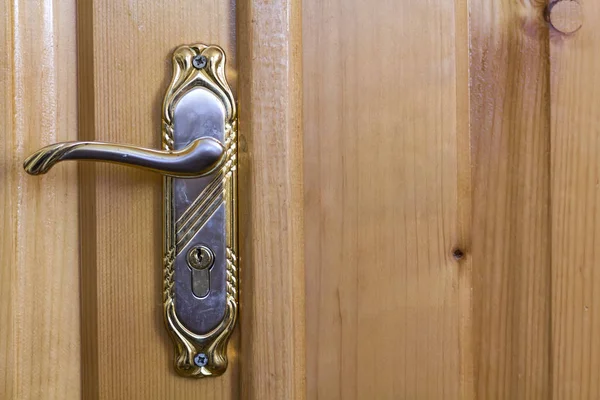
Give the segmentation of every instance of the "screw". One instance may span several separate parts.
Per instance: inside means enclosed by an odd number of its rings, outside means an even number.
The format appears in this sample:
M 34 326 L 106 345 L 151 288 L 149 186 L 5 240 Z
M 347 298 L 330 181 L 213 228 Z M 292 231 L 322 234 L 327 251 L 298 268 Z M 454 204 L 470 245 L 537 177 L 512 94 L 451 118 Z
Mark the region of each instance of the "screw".
M 203 353 L 198 353 L 194 358 L 194 362 L 196 366 L 201 367 L 207 366 L 208 360 L 207 356 Z
M 203 69 L 207 64 L 207 60 L 206 56 L 202 55 L 196 55 L 192 60 L 192 65 L 197 69 Z

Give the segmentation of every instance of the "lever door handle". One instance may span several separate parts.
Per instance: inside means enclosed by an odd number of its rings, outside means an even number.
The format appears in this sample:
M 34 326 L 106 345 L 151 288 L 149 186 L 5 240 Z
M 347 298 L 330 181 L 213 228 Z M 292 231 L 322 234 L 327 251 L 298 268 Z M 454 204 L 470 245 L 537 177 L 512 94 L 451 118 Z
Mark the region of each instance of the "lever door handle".
M 237 114 L 235 101 L 225 76 L 225 54 L 220 47 L 198 44 L 190 46 L 181 46 L 173 53 L 173 76 L 164 98 L 162 110 L 162 150 L 145 149 L 132 146 L 95 142 L 68 142 L 54 144 L 40 149 L 25 160 L 24 169 L 32 175 L 44 174 L 57 163 L 64 160 L 93 160 L 125 164 L 158 172 L 164 174 L 164 270 L 163 289 L 164 321 L 175 347 L 175 370 L 183 376 L 196 378 L 221 375 L 227 368 L 227 343 L 236 323 L 238 310 L 237 200 Z
M 65 142 L 49 145 L 37 151 L 27 158 L 24 163 L 24 168 L 30 175 L 37 175 L 44 174 L 58 162 L 66 160 L 84 160 L 103 161 L 133 166 L 161 173 L 165 175 L 182 178 L 203 176 L 211 173 L 221 165 L 224 159 L 224 147 L 216 140 L 209 137 L 194 140 L 181 150 L 173 151 L 162 151 L 131 146 L 100 142 Z

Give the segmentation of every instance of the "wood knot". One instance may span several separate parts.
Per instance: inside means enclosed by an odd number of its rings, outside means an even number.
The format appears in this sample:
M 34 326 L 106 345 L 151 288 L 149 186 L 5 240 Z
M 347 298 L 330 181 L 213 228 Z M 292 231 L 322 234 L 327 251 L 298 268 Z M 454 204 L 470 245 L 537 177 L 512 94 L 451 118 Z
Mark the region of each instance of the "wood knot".
M 453 248 L 452 254 L 453 258 L 458 261 L 462 260 L 464 258 L 465 254 L 463 250 L 459 248 L 455 248 L 454 250 Z
M 563 34 L 568 35 L 575 33 L 583 26 L 583 8 L 577 0 L 554 0 L 556 1 L 551 1 L 548 7 L 546 16 L 548 21 L 555 30 Z

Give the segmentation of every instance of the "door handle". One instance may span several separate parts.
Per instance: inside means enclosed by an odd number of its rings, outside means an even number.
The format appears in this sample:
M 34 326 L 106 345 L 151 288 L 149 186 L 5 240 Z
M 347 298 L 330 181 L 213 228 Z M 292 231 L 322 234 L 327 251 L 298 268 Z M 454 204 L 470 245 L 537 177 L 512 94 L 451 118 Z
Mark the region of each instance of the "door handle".
M 182 150 L 174 151 L 162 151 L 118 144 L 98 142 L 65 142 L 49 145 L 37 151 L 27 158 L 24 163 L 24 168 L 26 172 L 32 175 L 44 174 L 58 162 L 66 160 L 82 160 L 103 161 L 133 166 L 176 177 L 199 177 L 209 174 L 219 167 L 224 158 L 224 147 L 216 140 L 209 137 L 194 140 Z
M 237 195 L 237 114 L 235 101 L 225 75 L 225 53 L 219 46 L 197 44 L 177 48 L 173 54 L 173 76 L 164 98 L 162 110 L 162 138 L 163 150 L 146 149 L 133 146 L 96 142 L 67 142 L 54 144 L 40 149 L 25 160 L 24 169 L 32 175 L 46 174 L 56 163 L 66 160 L 88 160 L 112 162 L 146 169 L 164 174 L 164 270 L 163 289 L 164 321 L 175 348 L 175 370 L 183 376 L 196 378 L 221 375 L 227 368 L 227 343 L 236 323 L 238 310 Z

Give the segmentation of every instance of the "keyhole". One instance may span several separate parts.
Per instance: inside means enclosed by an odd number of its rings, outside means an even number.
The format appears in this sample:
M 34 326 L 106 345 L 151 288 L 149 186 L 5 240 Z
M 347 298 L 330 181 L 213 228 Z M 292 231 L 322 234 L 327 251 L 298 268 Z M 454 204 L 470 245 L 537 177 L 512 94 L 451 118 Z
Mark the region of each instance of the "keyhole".
M 188 264 L 191 268 L 191 281 L 192 291 L 194 295 L 200 298 L 206 297 L 210 291 L 210 269 L 214 263 L 214 254 L 208 247 L 200 245 L 192 248 L 188 251 L 187 260 Z
M 214 262 L 214 255 L 212 251 L 208 247 L 204 246 L 199 246 L 191 248 L 188 254 L 187 260 L 190 267 L 194 269 L 201 270 L 211 267 Z

